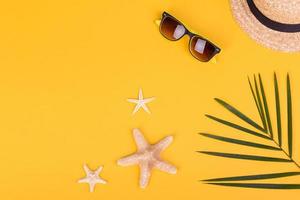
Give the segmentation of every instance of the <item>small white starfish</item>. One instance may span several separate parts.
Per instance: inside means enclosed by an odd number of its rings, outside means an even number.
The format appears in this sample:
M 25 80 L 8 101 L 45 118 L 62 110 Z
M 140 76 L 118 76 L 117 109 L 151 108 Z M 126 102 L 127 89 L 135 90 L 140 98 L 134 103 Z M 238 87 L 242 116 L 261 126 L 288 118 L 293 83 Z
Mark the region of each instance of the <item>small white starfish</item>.
M 141 108 L 143 108 L 146 112 L 150 114 L 150 111 L 146 105 L 148 103 L 154 100 L 155 98 L 153 97 L 149 98 L 145 98 L 144 100 L 142 89 L 139 89 L 138 99 L 127 99 L 128 102 L 135 103 L 136 105 L 132 114 L 134 114 Z
M 86 177 L 79 180 L 78 183 L 87 183 L 89 184 L 90 192 L 93 192 L 96 184 L 98 183 L 105 184 L 108 182 L 106 181 L 100 177 L 99 176 L 99 175 L 103 168 L 103 166 L 97 167 L 99 168 L 95 171 L 91 171 L 85 163 L 84 166 L 83 165 L 86 175 Z
M 117 163 L 122 166 L 139 165 L 140 169 L 140 179 L 139 183 L 141 188 L 145 188 L 148 184 L 151 174 L 152 169 L 155 168 L 168 173 L 172 174 L 176 174 L 177 170 L 176 167 L 164 161 L 160 157 L 160 153 L 170 145 L 173 140 L 173 136 L 168 136 L 163 139 L 156 144 L 152 145 L 147 142 L 142 134 L 139 129 L 133 129 L 133 136 L 138 149 L 136 153 L 120 159 Z

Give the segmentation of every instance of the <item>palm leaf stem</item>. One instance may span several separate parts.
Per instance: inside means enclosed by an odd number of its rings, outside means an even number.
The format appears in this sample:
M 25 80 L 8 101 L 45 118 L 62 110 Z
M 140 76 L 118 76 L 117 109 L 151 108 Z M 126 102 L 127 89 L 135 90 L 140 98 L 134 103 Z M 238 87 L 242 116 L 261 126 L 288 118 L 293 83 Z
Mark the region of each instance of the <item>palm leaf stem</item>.
M 280 145 L 279 147 L 279 145 L 273 138 L 273 141 L 278 147 L 283 153 L 284 151 L 284 153 L 291 161 L 292 162 L 299 168 L 300 168 L 300 165 L 291 157 L 290 156 Z

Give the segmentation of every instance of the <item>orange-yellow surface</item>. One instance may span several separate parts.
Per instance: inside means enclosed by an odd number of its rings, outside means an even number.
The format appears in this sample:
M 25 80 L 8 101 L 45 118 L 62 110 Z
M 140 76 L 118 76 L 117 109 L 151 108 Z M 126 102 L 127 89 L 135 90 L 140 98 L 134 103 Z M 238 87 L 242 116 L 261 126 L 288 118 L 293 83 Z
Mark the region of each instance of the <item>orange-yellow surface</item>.
M 295 199 L 299 198 L 300 190 L 270 190 L 244 189 L 206 185 L 198 180 L 219 177 L 293 171 L 300 170 L 290 163 L 257 162 L 221 158 L 198 154 L 196 150 L 205 150 L 285 157 L 283 153 L 244 147 L 219 142 L 199 136 L 197 132 L 207 132 L 234 137 L 238 136 L 238 132 L 213 122 L 203 116 L 207 113 L 212 114 L 237 122 L 243 123 L 215 102 L 213 97 L 219 97 L 231 103 L 258 121 L 258 114 L 247 83 L 247 76 L 260 72 L 264 79 L 270 107 L 274 108 L 273 88 L 273 72 L 277 71 L 283 103 L 285 99 L 285 76 L 287 72 L 291 74 L 294 106 L 295 159 L 300 162 L 300 110 L 300 53 L 288 54 L 276 52 L 265 48 L 252 41 L 238 26 L 232 17 L 228 1 L 180 0 L 164 1 L 158 0 L 140 1 L 136 0 L 104 1 L 89 0 L 85 1 L 74 0 L 20 1 L 13 0 L 0 2 L 0 198 L 7 200 L 42 200 L 131 199 L 174 199 L 205 200 Z M 138 167 L 120 167 L 116 165 L 116 160 L 125 155 L 134 152 L 136 148 L 131 133 L 132 128 L 140 128 L 149 140 L 154 143 L 170 133 L 175 137 L 174 143 L 163 153 L 163 157 L 178 167 L 178 175 L 171 175 L 154 170 L 149 187 L 142 191 L 138 186 Z M 217 60 L 217 64 L 199 62 L 191 56 L 188 50 L 188 38 L 186 37 L 177 42 L 171 42 L 162 37 L 154 20 L 160 17 L 164 10 L 168 11 L 191 27 L 200 34 L 210 39 L 223 49 Z M 89 193 L 87 184 L 78 184 L 77 180 L 85 175 L 82 166 L 85 162 L 93 169 L 100 165 L 104 165 L 102 177 L 110 182 L 106 185 L 97 185 L 94 193 Z M 156 100 L 150 103 L 151 116 L 140 110 L 135 116 L 131 115 L 134 105 L 127 102 L 126 98 L 136 98 L 139 88 L 143 88 L 145 97 L 155 96 Z M 300 176 L 272 181 L 288 183 L 300 183 Z M 262 140 L 241 133 L 239 138 L 257 142 Z M 271 108 L 273 124 L 275 124 L 274 110 Z M 286 121 L 283 125 L 286 134 Z

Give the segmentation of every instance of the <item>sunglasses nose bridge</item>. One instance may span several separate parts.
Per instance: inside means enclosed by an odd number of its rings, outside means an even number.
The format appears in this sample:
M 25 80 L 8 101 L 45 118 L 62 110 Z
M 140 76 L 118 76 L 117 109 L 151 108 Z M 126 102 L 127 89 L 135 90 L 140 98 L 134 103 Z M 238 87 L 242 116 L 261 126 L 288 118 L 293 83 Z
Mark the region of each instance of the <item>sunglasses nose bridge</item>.
M 190 37 L 188 38 L 191 38 L 195 35 L 186 29 L 186 33 L 184 33 Z

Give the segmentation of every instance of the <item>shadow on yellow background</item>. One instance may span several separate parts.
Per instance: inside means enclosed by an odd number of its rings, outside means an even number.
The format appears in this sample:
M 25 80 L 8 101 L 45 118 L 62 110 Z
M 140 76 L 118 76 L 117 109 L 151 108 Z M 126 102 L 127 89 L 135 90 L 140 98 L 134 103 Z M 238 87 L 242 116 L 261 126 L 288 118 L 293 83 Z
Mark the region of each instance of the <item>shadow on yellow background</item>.
M 228 1 L 181 0 L 163 1 L 96 1 L 78 1 L 11 1 L 1 2 L 0 11 L 1 30 L 0 35 L 0 137 L 0 189 L 1 199 L 126 199 L 224 199 L 228 200 L 269 198 L 274 200 L 299 197 L 300 191 L 244 189 L 206 185 L 198 181 L 203 179 L 250 174 L 279 172 L 300 170 L 290 164 L 266 163 L 219 158 L 196 153 L 197 150 L 221 150 L 225 152 L 233 152 L 263 154 L 260 150 L 224 144 L 199 136 L 198 132 L 210 132 L 229 136 L 235 133 L 232 129 L 219 125 L 205 118 L 204 114 L 208 113 L 231 119 L 236 119 L 212 100 L 219 97 L 231 103 L 255 119 L 258 115 L 248 87 L 247 76 L 260 72 L 264 77 L 267 93 L 273 94 L 273 72 L 276 71 L 283 91 L 285 86 L 285 75 L 289 71 L 292 81 L 294 112 L 295 148 L 299 151 L 294 155 L 300 163 L 300 126 L 297 122 L 300 118 L 300 86 L 299 54 L 287 54 L 272 51 L 256 44 L 239 28 L 232 18 Z M 169 134 L 175 137 L 174 143 L 164 152 L 163 157 L 177 166 L 179 170 L 177 175 L 171 175 L 154 170 L 149 187 L 142 191 L 138 186 L 138 167 L 118 167 L 115 161 L 122 156 L 132 152 L 136 149 L 131 133 L 132 128 L 140 128 L 150 142 L 155 142 Z M 162 37 L 153 21 L 158 18 L 164 10 L 169 12 L 212 41 L 222 48 L 217 64 L 199 62 L 189 54 L 187 37 L 177 42 L 171 42 Z M 76 183 L 85 174 L 81 167 L 85 162 L 95 169 L 98 165 L 104 165 L 102 177 L 110 182 L 106 185 L 97 185 L 95 193 L 89 193 L 88 185 Z M 133 104 L 126 102 L 126 98 L 135 98 L 139 88 L 143 88 L 145 97 L 155 96 L 156 100 L 149 104 L 151 115 L 141 111 L 132 117 Z M 300 183 L 299 176 L 285 182 Z M 270 104 L 275 105 L 271 98 Z

